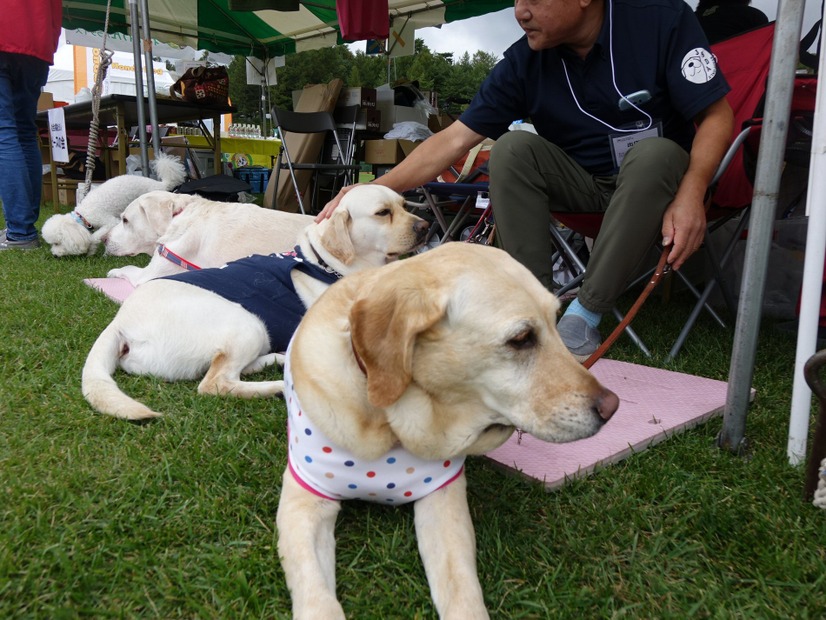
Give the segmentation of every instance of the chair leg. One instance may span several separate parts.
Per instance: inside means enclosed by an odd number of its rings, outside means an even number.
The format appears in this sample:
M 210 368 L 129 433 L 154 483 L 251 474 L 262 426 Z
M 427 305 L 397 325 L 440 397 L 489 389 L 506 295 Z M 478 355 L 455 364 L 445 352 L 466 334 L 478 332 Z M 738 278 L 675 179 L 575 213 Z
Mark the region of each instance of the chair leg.
M 645 356 L 650 358 L 651 355 L 650 351 L 642 340 L 629 325 L 626 326 L 624 331 Z M 612 311 L 618 322 L 622 322 L 624 317 L 617 308 L 613 308 Z
M 725 328 L 725 323 L 707 303 L 715 285 L 720 284 L 727 304 L 732 314 L 736 314 L 736 308 L 730 288 L 726 291 L 726 280 L 722 271 L 730 260 L 737 243 L 747 223 L 747 214 L 744 213 L 718 261 L 710 241 L 709 235 L 707 232 L 705 244 L 715 272 L 700 295 L 697 295 L 697 289 L 692 286 L 682 274 L 678 273 L 690 289 L 694 293 L 698 300 L 666 358 L 667 361 L 673 361 L 677 356 L 701 312 L 705 308 L 718 323 Z

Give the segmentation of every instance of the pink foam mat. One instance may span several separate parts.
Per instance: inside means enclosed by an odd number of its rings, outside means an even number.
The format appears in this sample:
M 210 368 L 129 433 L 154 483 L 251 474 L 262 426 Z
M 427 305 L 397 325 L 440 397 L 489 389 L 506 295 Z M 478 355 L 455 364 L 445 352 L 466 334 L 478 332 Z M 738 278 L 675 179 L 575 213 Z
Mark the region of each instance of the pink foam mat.
M 127 280 L 123 278 L 89 278 L 83 280 L 84 284 L 102 292 L 115 302 L 120 303 L 134 291 L 135 287 Z
M 618 361 L 602 359 L 590 369 L 600 381 L 620 397 L 620 407 L 609 422 L 593 437 L 564 444 L 550 444 L 523 433 L 520 440 L 516 433 L 504 444 L 485 455 L 496 462 L 523 475 L 542 481 L 549 490 L 563 485 L 567 480 L 585 476 L 598 468 L 611 464 L 660 442 L 681 431 L 721 414 L 725 406 L 727 383 L 720 381 Z

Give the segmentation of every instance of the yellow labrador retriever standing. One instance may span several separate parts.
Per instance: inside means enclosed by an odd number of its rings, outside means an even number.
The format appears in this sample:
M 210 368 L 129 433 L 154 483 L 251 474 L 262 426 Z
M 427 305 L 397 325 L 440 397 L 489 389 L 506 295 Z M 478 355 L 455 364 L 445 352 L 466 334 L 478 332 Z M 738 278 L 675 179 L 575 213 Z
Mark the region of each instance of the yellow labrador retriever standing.
M 291 593 L 294 618 L 344 618 L 335 590 L 334 526 L 341 500 L 358 498 L 394 505 L 413 500 L 419 548 L 436 608 L 443 619 L 487 618 L 475 561 L 475 537 L 465 494 L 464 456 L 486 452 L 502 444 L 517 428 L 549 442 L 567 442 L 594 435 L 613 414 L 620 402 L 569 354 L 556 331 L 557 300 L 522 266 L 500 249 L 453 242 L 418 256 L 349 277 L 331 286 L 305 315 L 288 350 L 284 379 L 289 422 L 289 454 L 278 511 L 279 553 Z

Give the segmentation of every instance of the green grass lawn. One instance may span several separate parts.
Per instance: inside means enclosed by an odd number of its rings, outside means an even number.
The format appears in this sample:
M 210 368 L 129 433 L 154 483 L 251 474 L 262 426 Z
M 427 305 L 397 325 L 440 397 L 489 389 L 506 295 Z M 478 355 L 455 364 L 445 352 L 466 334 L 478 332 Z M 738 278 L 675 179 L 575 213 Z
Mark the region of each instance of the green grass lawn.
M 167 384 L 151 378 L 117 375 L 122 388 L 167 416 L 142 426 L 95 414 L 80 395 L 80 370 L 92 342 L 116 312 L 117 305 L 82 283 L 84 277 L 103 277 L 110 268 L 149 260 L 105 257 L 53 258 L 45 247 L 32 252 L 0 251 L 0 618 L 288 618 L 291 605 L 277 556 L 274 519 L 285 460 L 285 410 L 281 399 L 246 401 L 199 396 L 194 382 Z M 722 420 L 713 420 L 554 492 L 499 469 L 483 458 L 468 459 L 469 502 L 477 530 L 478 568 L 488 607 L 493 618 L 689 618 L 826 618 L 826 514 L 802 500 L 803 472 L 788 465 L 785 455 L 795 339 L 766 322 L 761 331 L 754 380 L 757 394 L 746 425 L 751 450 L 745 459 L 714 447 Z M 435 618 L 416 546 L 411 507 L 391 508 L 354 502 L 346 505 L 338 522 L 338 594 L 346 612 L 353 618 Z M 677 361 L 666 365 L 662 360 L 689 309 L 688 300 L 677 295 L 667 303 L 652 297 L 634 324 L 657 356 L 647 361 L 622 337 L 610 356 L 726 381 L 733 334 L 702 318 Z

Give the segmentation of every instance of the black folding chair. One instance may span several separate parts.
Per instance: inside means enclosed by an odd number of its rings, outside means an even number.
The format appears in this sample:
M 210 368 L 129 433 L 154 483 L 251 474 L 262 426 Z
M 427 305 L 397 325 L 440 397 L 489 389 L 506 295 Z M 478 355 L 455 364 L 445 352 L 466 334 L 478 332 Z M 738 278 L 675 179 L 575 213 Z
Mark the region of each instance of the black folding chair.
M 281 136 L 282 143 L 276 164 L 276 187 L 283 169 L 288 171 L 301 213 L 319 212 L 319 194 L 323 191 L 332 197 L 341 187 L 355 182 L 360 167 L 353 162 L 355 128 L 358 106 L 350 106 L 336 111 L 340 121 L 338 125 L 332 113 L 324 111 L 316 112 L 295 112 L 276 107 L 272 108 L 272 116 Z M 309 210 L 305 208 L 303 195 L 309 186 L 311 190 L 311 202 Z

